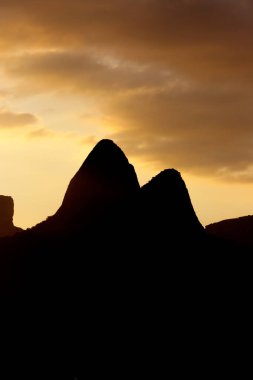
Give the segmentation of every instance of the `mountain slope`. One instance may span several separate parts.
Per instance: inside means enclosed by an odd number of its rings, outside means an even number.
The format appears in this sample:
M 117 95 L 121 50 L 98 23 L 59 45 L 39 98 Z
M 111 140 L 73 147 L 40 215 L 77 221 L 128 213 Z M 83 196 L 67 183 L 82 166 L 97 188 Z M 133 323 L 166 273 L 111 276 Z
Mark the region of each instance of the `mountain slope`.
M 48 228 L 54 230 L 58 228 L 63 229 L 82 229 L 98 222 L 99 218 L 111 212 L 126 199 L 138 192 L 140 187 L 138 181 L 134 168 L 128 161 L 122 150 L 111 140 L 104 139 L 99 142 L 89 154 L 80 168 L 71 180 L 64 197 L 62 204 L 54 216 L 50 217 L 43 225 L 43 229 Z
M 210 234 L 221 238 L 228 239 L 237 243 L 253 246 L 253 216 L 247 216 L 236 218 L 224 220 L 216 223 L 211 224 L 206 226 L 206 231 Z
M 165 244 L 168 239 L 175 239 L 181 236 L 193 238 L 197 238 L 204 233 L 203 228 L 198 219 L 193 208 L 189 194 L 185 184 L 179 172 L 173 169 L 168 169 L 163 171 L 155 177 L 148 183 L 141 188 L 140 203 L 143 223 L 145 231 L 150 231 L 159 240 L 163 239 Z

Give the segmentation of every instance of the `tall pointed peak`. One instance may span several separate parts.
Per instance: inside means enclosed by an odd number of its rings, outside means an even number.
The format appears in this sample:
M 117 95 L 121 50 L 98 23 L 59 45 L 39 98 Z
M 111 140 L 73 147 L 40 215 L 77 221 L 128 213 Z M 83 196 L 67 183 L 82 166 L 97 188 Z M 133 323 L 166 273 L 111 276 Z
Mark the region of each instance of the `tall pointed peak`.
M 100 167 L 104 169 L 109 166 L 114 166 L 125 165 L 129 164 L 128 160 L 124 153 L 112 140 L 108 139 L 101 139 L 96 145 L 89 154 L 80 169 L 82 169 L 85 167 Z
M 105 139 L 99 141 L 87 157 L 71 181 L 64 197 L 63 202 L 57 214 L 62 215 L 67 218 L 71 216 L 71 218 L 81 219 L 87 217 L 92 214 L 96 214 L 97 210 L 101 209 L 105 206 L 129 196 L 139 190 L 139 183 L 133 166 L 129 163 L 127 158 L 123 152 L 112 140 Z
M 112 149 L 121 151 L 121 150 L 118 146 L 113 140 L 109 139 L 101 139 L 95 146 L 92 151 L 93 152 L 100 149 L 112 150 Z

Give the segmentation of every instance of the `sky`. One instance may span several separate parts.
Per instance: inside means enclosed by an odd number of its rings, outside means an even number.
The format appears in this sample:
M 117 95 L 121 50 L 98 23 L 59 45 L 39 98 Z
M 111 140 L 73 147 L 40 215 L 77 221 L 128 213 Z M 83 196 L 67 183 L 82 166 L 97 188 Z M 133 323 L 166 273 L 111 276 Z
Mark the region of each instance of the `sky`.
M 253 214 L 253 1 L 249 0 L 21 0 L 0 0 L 0 194 L 11 195 L 15 203 L 15 224 L 24 228 L 33 226 L 55 212 L 60 205 L 69 182 L 95 144 L 102 138 L 110 138 L 121 147 L 136 170 L 140 183 L 145 183 L 165 168 L 174 168 L 180 171 L 189 191 L 195 211 L 203 225 L 223 219 Z

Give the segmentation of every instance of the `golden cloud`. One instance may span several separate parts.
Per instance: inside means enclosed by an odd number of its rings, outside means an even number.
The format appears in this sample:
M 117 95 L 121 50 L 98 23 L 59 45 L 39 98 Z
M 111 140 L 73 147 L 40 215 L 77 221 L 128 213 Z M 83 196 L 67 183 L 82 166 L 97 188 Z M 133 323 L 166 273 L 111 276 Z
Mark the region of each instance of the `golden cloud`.
M 0 37 L 2 46 L 5 44 L 9 49 L 15 47 L 20 49 L 45 47 L 50 48 L 90 48 L 115 55 L 128 60 L 144 62 L 157 62 L 195 75 L 210 76 L 224 76 L 224 70 L 233 73 L 237 72 L 246 77 L 252 61 L 252 51 L 251 47 L 253 26 L 252 21 L 252 14 L 253 6 L 252 1 L 214 0 L 124 0 L 120 1 L 116 0 L 75 0 L 41 1 L 27 0 L 21 1 L 15 0 L 4 3 L 1 9 Z
M 101 94 L 114 95 L 118 93 L 129 92 L 142 89 L 146 91 L 153 89 L 160 89 L 167 86 L 171 86 L 175 80 L 170 72 L 151 65 L 142 65 L 118 60 L 92 53 L 84 52 L 80 52 L 73 51 L 68 51 L 28 53 L 15 56 L 6 56 L 3 66 L 7 75 L 20 81 L 21 85 L 21 91 L 29 89 L 31 91 L 68 91 L 86 93 L 94 95 Z
M 253 2 L 249 0 L 102 0 L 44 1 L 24 0 L 10 0 L 1 8 L 0 31 L 0 47 L 3 51 L 2 66 L 7 76 L 18 83 L 19 91 L 31 95 L 36 92 L 69 92 L 96 98 L 98 111 L 120 128 L 114 137 L 133 154 L 142 156 L 165 165 L 200 174 L 252 179 L 253 151 L 252 115 L 253 79 Z M 0 115 L 0 123 L 5 117 Z
M 37 122 L 37 118 L 33 114 L 27 113 L 15 113 L 4 109 L 0 109 L 0 128 L 6 128 L 23 127 Z
M 244 173 L 243 178 L 248 180 L 253 178 L 251 168 L 253 161 L 253 135 L 252 131 L 253 117 L 250 102 L 240 94 L 215 90 L 216 93 L 192 88 L 186 91 L 175 90 L 170 92 L 137 95 L 113 102 L 107 112 L 115 115 L 114 125 L 124 120 L 129 122 L 129 127 L 111 137 L 116 139 L 127 151 L 135 155 L 149 158 L 160 165 L 171 166 L 197 174 L 214 175 L 221 177 L 234 177 L 235 172 L 241 178 L 240 173 Z
M 29 133 L 27 137 L 30 138 L 38 138 L 51 137 L 55 135 L 54 131 L 51 130 L 46 128 L 39 128 L 29 132 Z

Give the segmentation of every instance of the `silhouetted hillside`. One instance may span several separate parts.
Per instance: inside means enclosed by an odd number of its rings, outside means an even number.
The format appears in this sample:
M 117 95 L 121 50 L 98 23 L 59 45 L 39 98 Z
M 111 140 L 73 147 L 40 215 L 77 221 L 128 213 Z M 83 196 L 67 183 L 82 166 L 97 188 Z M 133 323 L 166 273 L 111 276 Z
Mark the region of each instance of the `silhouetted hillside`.
M 194 211 L 187 188 L 179 173 L 173 169 L 164 170 L 140 189 L 135 170 L 119 147 L 109 140 L 102 140 L 93 149 L 69 184 L 61 206 L 56 213 L 45 221 L 11 239 L 0 240 L 1 259 L 16 270 L 7 270 L 9 277 L 7 288 L 13 288 L 13 284 L 19 283 L 19 290 L 25 285 L 27 293 L 39 288 L 43 292 L 46 288 L 50 293 L 56 282 L 64 284 L 78 280 L 83 281 L 83 270 L 90 266 L 104 277 L 104 267 L 110 272 L 117 262 L 123 271 L 127 271 L 128 266 L 136 270 L 143 264 L 149 265 L 152 259 L 154 265 L 166 266 L 167 254 L 177 260 L 175 253 L 179 251 L 203 255 L 229 252 L 233 251 L 233 247 L 222 240 L 207 236 Z M 154 262 L 154 251 L 160 259 Z M 30 289 L 30 283 L 37 284 Z M 5 273 L 3 264 L 1 273 Z M 2 279 L 7 277 L 3 274 Z
M 70 363 L 83 362 L 85 355 L 80 347 L 85 347 L 91 354 L 101 347 L 103 358 L 109 353 L 110 344 L 121 349 L 113 352 L 111 360 L 116 361 L 127 351 L 129 346 L 139 360 L 140 346 L 143 353 L 152 357 L 164 355 L 164 341 L 172 341 L 171 333 L 167 334 L 168 326 L 177 326 L 174 344 L 178 345 L 188 323 L 194 334 L 190 341 L 196 340 L 196 329 L 203 325 L 198 315 L 211 314 L 218 308 L 220 314 L 224 304 L 233 297 L 233 302 L 245 278 L 244 262 L 238 254 L 238 248 L 218 238 L 209 237 L 201 225 L 194 211 L 189 194 L 179 172 L 173 169 L 165 170 L 152 179 L 149 183 L 140 188 L 134 169 L 122 151 L 111 140 L 102 140 L 93 149 L 69 184 L 61 206 L 55 214 L 36 226 L 12 237 L 0 238 L 0 289 L 3 296 L 4 325 L 7 337 L 5 341 L 16 347 L 20 344 L 19 354 L 23 349 L 23 341 L 30 348 L 26 356 L 40 368 L 49 363 L 48 355 L 54 358 L 54 364 L 66 372 Z M 194 309 L 198 314 L 197 319 L 190 316 Z M 57 363 L 55 355 L 56 351 L 60 359 Z
M 22 231 L 22 229 L 14 226 L 13 222 L 14 210 L 14 202 L 12 197 L 8 196 L 0 195 L 0 237 L 7 236 L 11 236 L 17 233 L 18 232 Z
M 61 206 L 54 216 L 50 217 L 42 226 L 37 226 L 38 229 L 41 228 L 51 231 L 66 229 L 69 230 L 81 230 L 94 224 L 98 224 L 101 217 L 108 217 L 108 213 L 113 213 L 116 207 L 139 190 L 139 183 L 133 166 L 128 161 L 125 155 L 122 151 L 113 141 L 104 139 L 99 142 L 91 152 L 70 182 L 65 195 Z
M 206 226 L 206 231 L 210 234 L 221 238 L 228 239 L 234 242 L 247 245 L 251 245 L 253 248 L 253 216 L 245 216 L 237 218 L 225 220 L 215 223 Z

